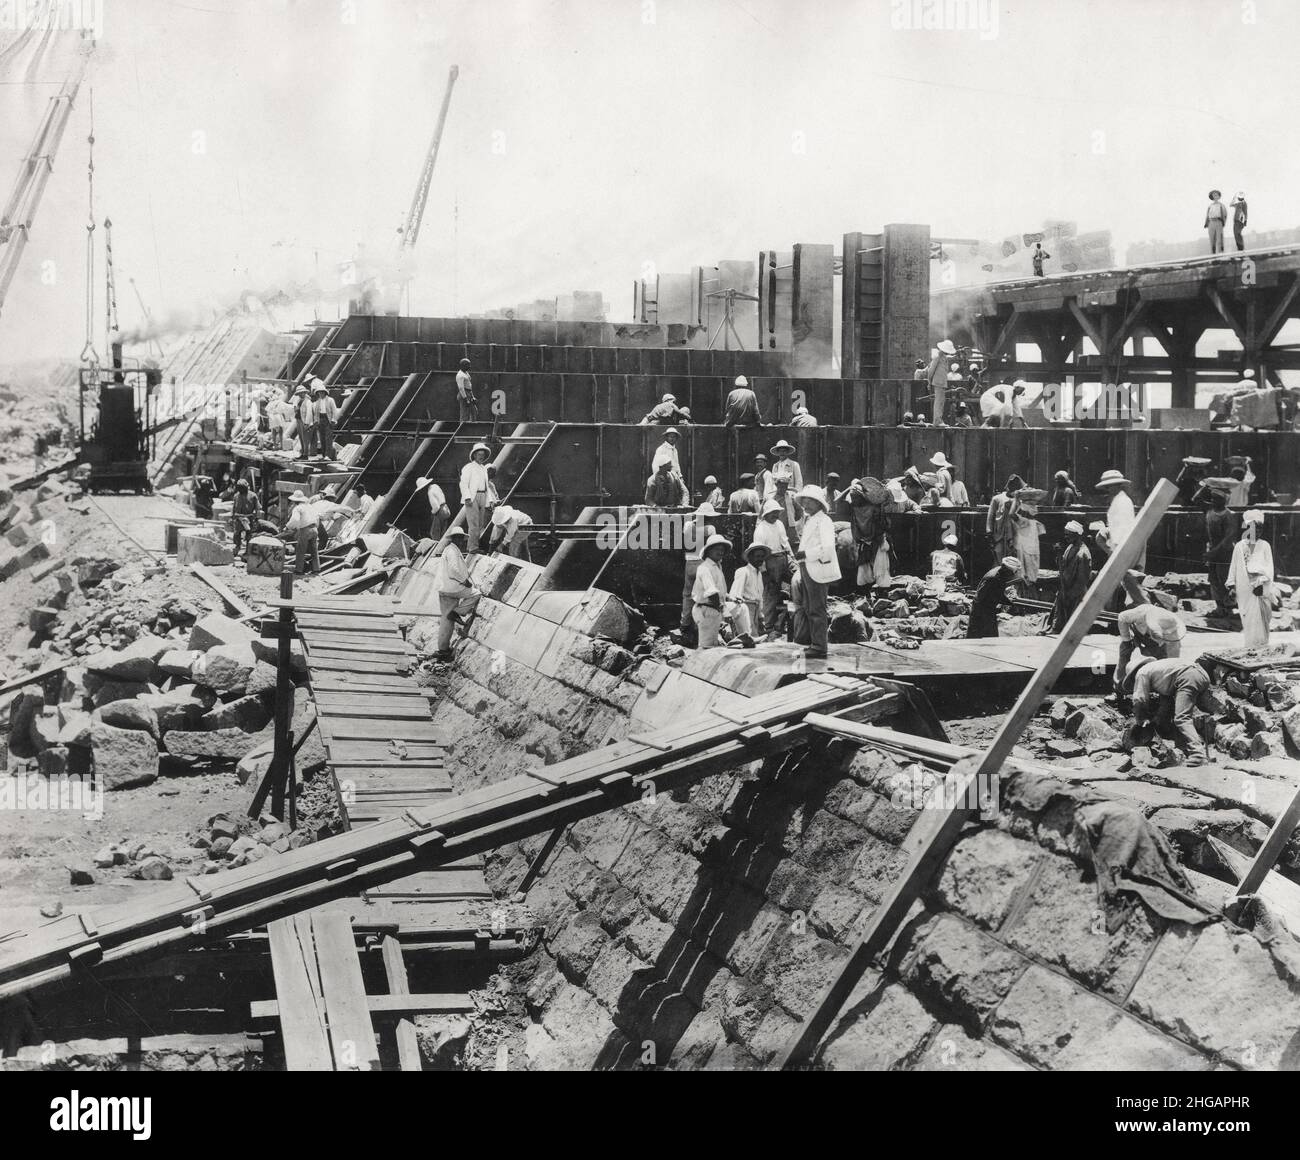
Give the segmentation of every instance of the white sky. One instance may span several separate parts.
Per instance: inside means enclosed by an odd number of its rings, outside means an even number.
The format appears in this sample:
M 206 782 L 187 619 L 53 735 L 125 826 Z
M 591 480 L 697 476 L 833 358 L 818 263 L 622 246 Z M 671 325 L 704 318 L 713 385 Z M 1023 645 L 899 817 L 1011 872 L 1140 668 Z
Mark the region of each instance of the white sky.
M 127 277 L 132 275 L 156 316 L 227 305 L 244 289 L 265 292 L 320 271 L 328 283 L 359 241 L 376 255 L 390 253 L 428 144 L 450 64 L 461 67 L 422 233 L 413 313 L 474 312 L 576 289 L 602 289 L 619 319 L 630 314 L 632 281 L 647 260 L 668 272 L 801 242 L 831 242 L 890 221 L 929 222 L 936 235 L 999 239 L 1058 217 L 1114 232 L 1118 256 L 1131 240 L 1196 238 L 1208 188 L 1246 189 L 1257 230 L 1299 225 L 1300 154 L 1291 148 L 1300 84 L 1290 50 L 1300 41 L 1300 6 L 1289 0 L 1043 0 L 1001 5 L 993 38 L 962 30 L 898 29 L 892 0 L 185 0 L 105 0 L 104 31 L 91 73 L 95 109 L 97 218 L 112 217 L 122 325 L 141 320 Z M 84 340 L 87 97 L 82 94 L 0 323 L 0 361 L 78 354 Z M 0 85 L 0 189 L 6 194 L 53 85 Z M 276 315 L 284 327 L 311 317 L 310 306 Z M 49 61 L 38 79 L 59 79 L 58 61 Z M 58 275 L 52 286 L 40 279 L 47 258 Z M 102 306 L 96 309 L 96 343 L 102 346 Z

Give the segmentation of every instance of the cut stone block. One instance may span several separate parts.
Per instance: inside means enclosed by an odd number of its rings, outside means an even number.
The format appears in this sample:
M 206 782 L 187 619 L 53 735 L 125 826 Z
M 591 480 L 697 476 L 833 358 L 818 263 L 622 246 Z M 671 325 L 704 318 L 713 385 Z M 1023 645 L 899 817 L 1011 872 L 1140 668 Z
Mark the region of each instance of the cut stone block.
M 210 566 L 223 566 L 231 564 L 235 558 L 232 549 L 216 540 L 207 529 L 181 529 L 177 536 L 177 564 L 201 563 Z

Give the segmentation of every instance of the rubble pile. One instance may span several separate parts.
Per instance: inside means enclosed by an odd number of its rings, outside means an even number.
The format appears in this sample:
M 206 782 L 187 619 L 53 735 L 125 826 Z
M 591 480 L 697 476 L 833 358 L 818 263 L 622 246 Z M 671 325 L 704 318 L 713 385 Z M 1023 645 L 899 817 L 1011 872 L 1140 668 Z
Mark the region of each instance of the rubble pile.
M 1182 574 L 1178 573 L 1167 573 L 1159 576 L 1146 576 L 1142 582 L 1142 588 L 1150 600 L 1169 610 L 1204 615 L 1213 614 L 1215 606 L 1207 575 L 1203 573 Z M 1276 579 L 1273 583 L 1275 613 L 1272 620 L 1272 628 L 1277 631 L 1288 631 L 1300 628 L 1300 593 L 1295 586 L 1281 579 Z

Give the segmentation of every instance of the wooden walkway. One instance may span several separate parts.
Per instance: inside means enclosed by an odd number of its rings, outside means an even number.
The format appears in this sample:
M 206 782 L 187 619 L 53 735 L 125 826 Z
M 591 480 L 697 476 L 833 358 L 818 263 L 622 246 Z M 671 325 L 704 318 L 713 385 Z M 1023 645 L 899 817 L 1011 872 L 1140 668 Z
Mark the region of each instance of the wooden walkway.
M 454 791 L 446 770 L 442 737 L 431 721 L 428 697 L 409 674 L 416 658 L 397 626 L 390 597 L 353 597 L 295 602 L 296 622 L 303 644 L 323 742 L 349 829 L 401 817 L 405 810 L 438 804 Z M 424 871 L 365 892 L 361 911 L 353 904 L 354 916 L 384 927 L 398 921 L 403 939 L 436 938 L 440 932 L 464 932 L 468 919 L 493 897 L 482 874 L 482 857 L 477 855 L 437 869 Z

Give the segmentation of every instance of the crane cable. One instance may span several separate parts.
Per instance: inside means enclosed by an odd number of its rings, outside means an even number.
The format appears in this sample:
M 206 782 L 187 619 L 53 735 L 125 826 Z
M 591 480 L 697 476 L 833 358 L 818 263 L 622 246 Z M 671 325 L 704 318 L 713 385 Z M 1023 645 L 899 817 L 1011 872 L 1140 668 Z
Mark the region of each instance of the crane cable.
M 94 163 L 93 152 L 94 144 L 93 87 L 89 96 L 88 171 L 88 211 L 86 249 L 86 296 L 85 307 L 86 339 L 79 359 L 93 368 L 98 368 L 99 356 L 93 344 L 94 312 L 94 233 L 95 229 L 94 196 Z

